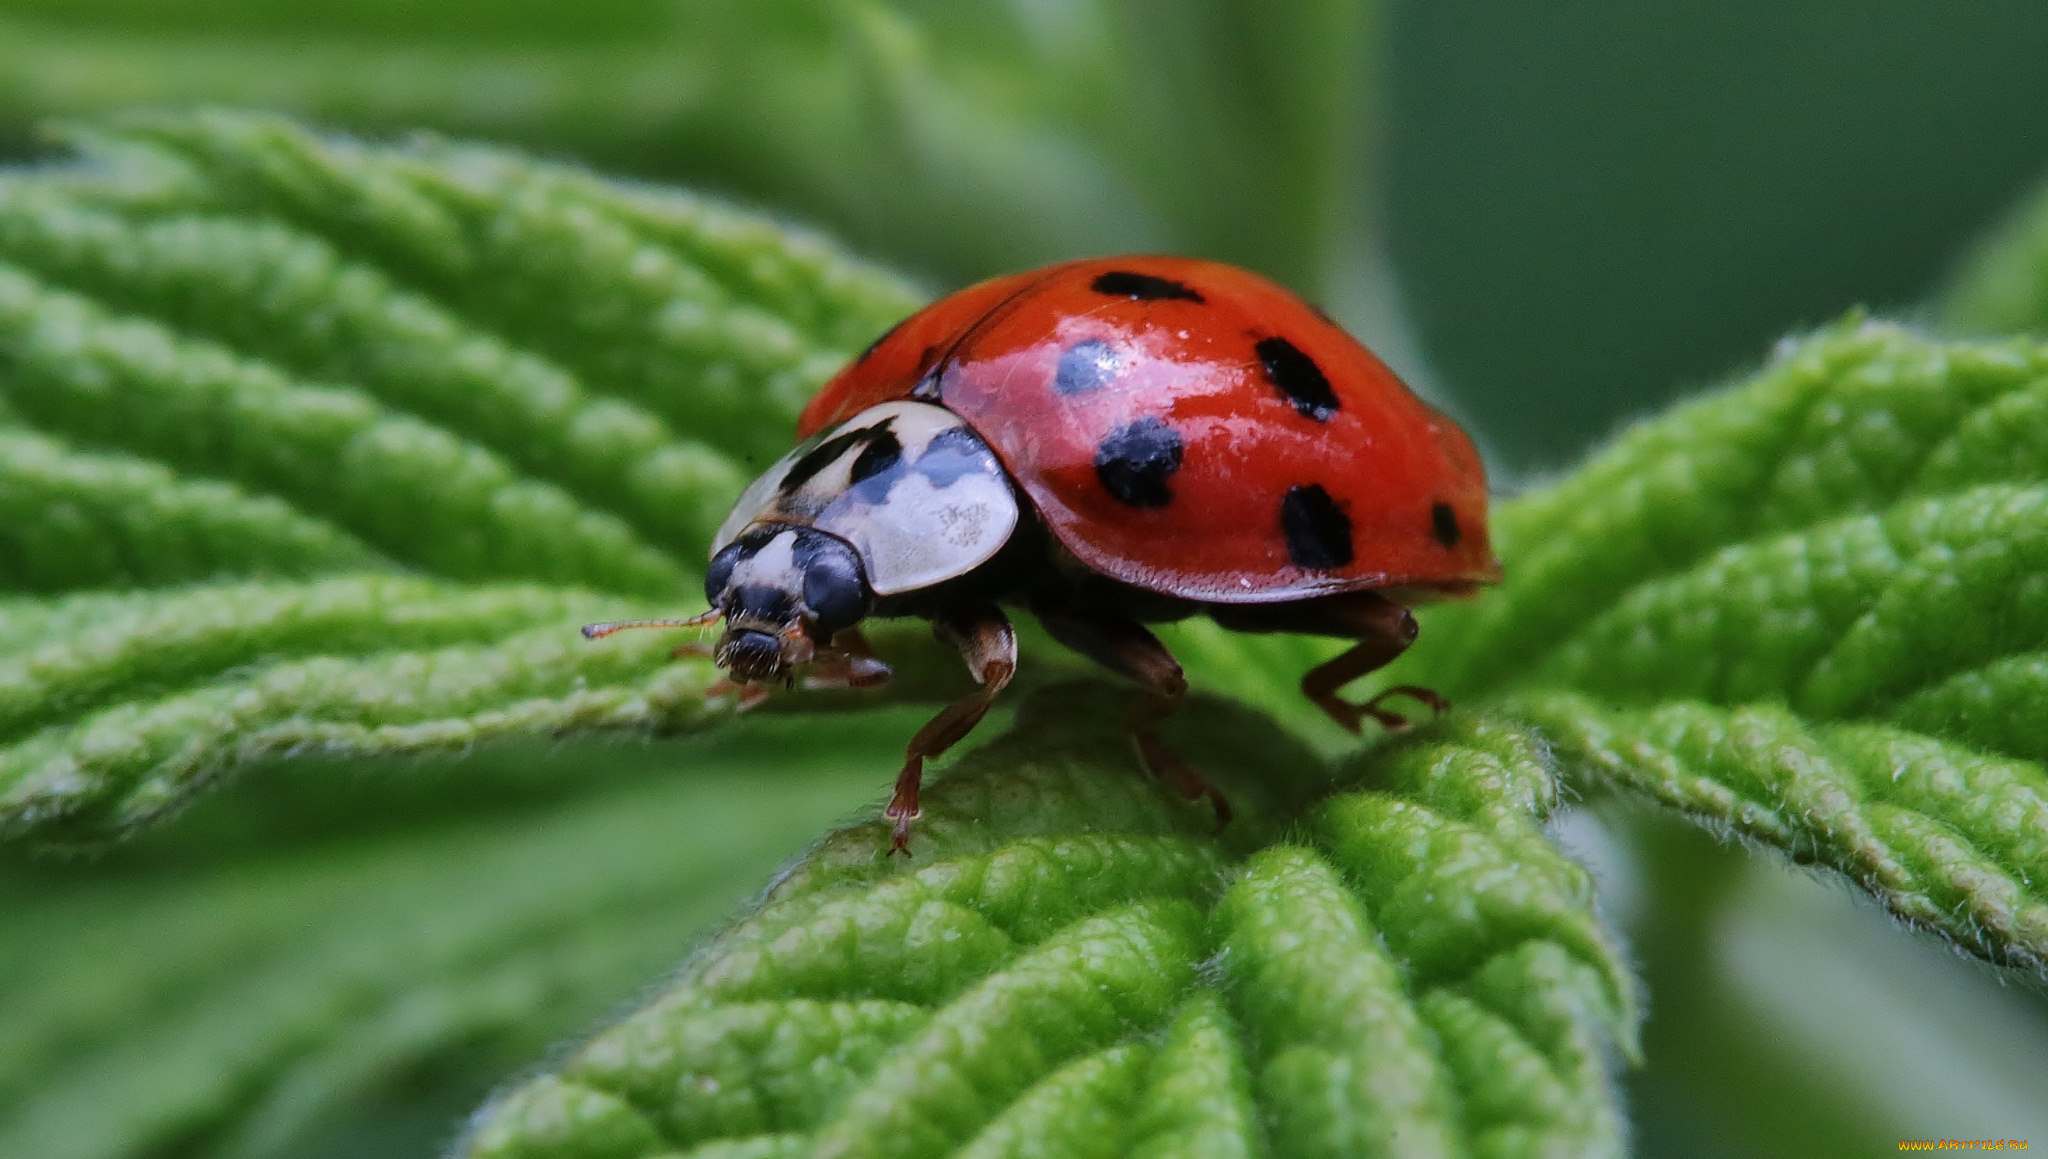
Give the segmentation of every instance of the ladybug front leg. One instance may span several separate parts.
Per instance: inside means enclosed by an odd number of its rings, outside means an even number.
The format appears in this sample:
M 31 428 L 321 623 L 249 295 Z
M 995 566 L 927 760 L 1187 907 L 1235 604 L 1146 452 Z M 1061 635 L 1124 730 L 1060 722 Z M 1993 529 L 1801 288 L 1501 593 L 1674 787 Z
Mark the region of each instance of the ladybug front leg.
M 1017 668 L 1017 645 L 1014 630 L 1005 615 L 993 604 L 976 604 L 941 612 L 933 621 L 936 636 L 956 646 L 981 689 L 947 707 L 917 732 L 907 747 L 906 760 L 884 815 L 894 822 L 891 852 L 907 853 L 911 822 L 922 814 L 919 800 L 924 759 L 942 754 L 975 728 Z
M 862 633 L 856 627 L 841 630 L 834 638 L 829 647 L 821 648 L 815 653 L 811 668 L 803 678 L 803 687 L 808 690 L 851 688 L 862 689 L 878 687 L 886 683 L 893 674 L 889 666 L 875 655 Z
M 1163 742 L 1157 730 L 1161 723 L 1179 709 L 1188 686 L 1182 668 L 1163 643 L 1144 626 L 1123 616 L 1054 606 L 1034 605 L 1033 610 L 1053 638 L 1114 672 L 1134 680 L 1150 691 L 1131 716 L 1132 734 L 1147 770 L 1174 788 L 1187 801 L 1210 799 L 1219 829 L 1230 821 L 1234 811 L 1219 790 Z

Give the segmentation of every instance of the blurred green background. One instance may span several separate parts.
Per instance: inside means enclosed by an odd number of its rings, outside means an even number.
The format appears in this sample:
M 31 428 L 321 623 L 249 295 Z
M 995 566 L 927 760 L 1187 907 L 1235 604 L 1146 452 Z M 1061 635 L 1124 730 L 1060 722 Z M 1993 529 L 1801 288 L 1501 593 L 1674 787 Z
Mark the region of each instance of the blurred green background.
M 2048 10 L 2027 0 L 1640 4 L 1601 0 L 1535 5 L 1489 0 L 1450 5 L 1333 0 L 1261 6 L 1235 0 L 593 1 L 568 7 L 536 1 L 8 0 L 0 3 L 0 156 L 36 156 L 38 121 L 104 109 L 211 101 L 284 110 L 374 134 L 429 128 L 508 141 L 615 172 L 708 188 L 818 224 L 939 288 L 1076 253 L 1150 249 L 1205 253 L 1265 269 L 1318 296 L 1479 425 L 1509 473 L 1559 467 L 1618 422 L 1756 359 L 1772 338 L 1861 304 L 1897 311 L 1923 297 L 1965 240 L 2048 168 Z
M 37 124 L 124 107 L 220 103 L 280 110 L 369 135 L 428 130 L 500 140 L 618 174 L 708 189 L 827 230 L 939 291 L 979 277 L 1077 254 L 1154 249 L 1222 257 L 1272 273 L 1319 300 L 1475 427 L 1506 490 L 1565 466 L 1616 425 L 1759 360 L 1775 338 L 1860 305 L 1912 316 L 1969 240 L 2048 171 L 2048 6 L 2016 0 L 1764 3 L 1371 3 L 1366 0 L 905 0 L 882 2 L 544 0 L 0 0 L 0 162 L 51 156 Z M 1650 1067 L 1629 1079 L 1643 1155 L 1863 1155 L 1905 1136 L 2048 1138 L 2048 1008 L 2038 995 L 1896 931 L 1848 893 L 1619 810 L 1568 832 L 1603 869 L 1651 986 Z M 311 875 L 332 835 L 304 825 L 367 794 L 379 822 L 427 844 L 471 810 L 367 774 L 237 789 L 149 843 L 91 867 L 9 864 L 0 905 L 37 930 L 75 904 L 101 916 L 174 894 L 198 913 L 249 851 L 302 840 Z M 428 1058 L 402 1080 L 308 1074 L 270 1121 L 206 1122 L 138 1154 L 260 1154 L 285 1138 L 302 1154 L 398 1154 L 445 1135 L 447 1118 L 539 1049 L 521 1036 L 480 1031 L 470 1056 Z M 871 763 L 818 757 L 844 736 L 754 733 L 750 749 L 724 751 L 693 785 L 749 753 L 785 757 L 810 812 L 759 831 L 765 844 L 663 910 L 682 932 L 724 912 L 795 842 L 870 795 Z M 670 932 L 563 979 L 545 999 L 580 1023 L 629 995 L 689 943 Z M 524 790 L 492 798 L 513 835 L 561 824 L 541 771 L 562 754 L 492 757 Z M 317 1145 L 278 1124 L 326 1123 Z M 607 790 L 630 804 L 641 769 Z M 310 918 L 279 938 L 318 938 Z

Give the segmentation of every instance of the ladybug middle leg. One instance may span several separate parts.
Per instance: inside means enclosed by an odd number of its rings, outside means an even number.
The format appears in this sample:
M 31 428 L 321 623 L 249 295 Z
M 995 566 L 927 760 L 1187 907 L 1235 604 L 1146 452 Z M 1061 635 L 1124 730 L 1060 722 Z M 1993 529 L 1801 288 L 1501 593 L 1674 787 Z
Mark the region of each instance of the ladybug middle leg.
M 884 813 L 893 823 L 891 854 L 902 852 L 907 856 L 911 823 L 922 814 L 919 800 L 924 760 L 944 753 L 977 726 L 1017 668 L 1017 644 L 1014 630 L 1005 615 L 993 604 L 975 604 L 944 610 L 932 618 L 935 635 L 957 646 L 970 672 L 982 687 L 944 709 L 915 734 L 906 749 L 906 760 Z
M 1034 603 L 1032 610 L 1049 633 L 1062 643 L 1103 666 L 1142 685 L 1151 693 L 1139 703 L 1131 718 L 1132 734 L 1147 770 L 1174 788 L 1187 801 L 1210 799 L 1219 829 L 1230 821 L 1234 811 L 1218 789 L 1163 742 L 1157 730 L 1161 722 L 1178 710 L 1186 694 L 1187 682 L 1181 666 L 1162 642 L 1138 622 L 1113 613 Z

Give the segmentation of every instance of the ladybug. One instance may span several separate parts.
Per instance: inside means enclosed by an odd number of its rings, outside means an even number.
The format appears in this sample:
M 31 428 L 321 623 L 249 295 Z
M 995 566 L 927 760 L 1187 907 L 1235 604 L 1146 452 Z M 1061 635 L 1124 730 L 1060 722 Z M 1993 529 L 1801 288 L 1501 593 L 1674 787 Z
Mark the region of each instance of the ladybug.
M 801 414 L 798 445 L 745 490 L 714 539 L 705 587 L 713 609 L 696 619 L 591 625 L 593 638 L 629 626 L 726 623 L 712 656 L 736 685 L 790 680 L 805 665 L 811 685 L 876 686 L 890 675 L 857 631 L 867 617 L 920 616 L 958 648 L 980 689 L 940 712 L 911 739 L 886 815 L 894 821 L 892 851 L 906 851 L 925 759 L 947 751 L 978 723 L 1017 668 L 1016 637 L 1001 605 L 1026 607 L 1053 637 L 1151 692 L 1132 724 L 1146 763 L 1190 798 L 1210 796 L 1221 824 L 1230 814 L 1223 797 L 1158 741 L 1156 725 L 1185 695 L 1183 669 L 1145 624 L 1203 615 L 1234 631 L 1322 634 L 1356 642 L 1303 677 L 1302 692 L 1345 728 L 1405 723 L 1378 700 L 1400 691 L 1442 710 L 1434 693 L 1404 685 L 1361 705 L 1338 698 L 1339 688 L 1397 657 L 1418 634 L 1409 603 L 1469 595 L 1501 574 L 1488 543 L 1484 468 L 1469 438 L 1328 317 L 1270 281 L 1238 268 L 1196 259 L 1146 256 L 1080 260 L 983 282 L 923 308 L 884 334 L 831 380 Z

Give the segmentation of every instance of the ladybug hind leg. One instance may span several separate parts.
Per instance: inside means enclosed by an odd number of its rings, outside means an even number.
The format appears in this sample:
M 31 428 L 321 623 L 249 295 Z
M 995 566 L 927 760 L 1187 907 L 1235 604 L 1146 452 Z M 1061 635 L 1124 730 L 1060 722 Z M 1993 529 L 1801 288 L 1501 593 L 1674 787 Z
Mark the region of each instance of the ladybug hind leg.
M 1347 684 L 1390 663 L 1412 644 L 1419 630 L 1410 609 L 1375 592 L 1362 591 L 1292 604 L 1212 607 L 1211 616 L 1228 629 L 1257 632 L 1283 632 L 1340 637 L 1357 641 L 1350 649 L 1308 671 L 1301 681 L 1302 694 L 1344 728 L 1356 734 L 1368 718 L 1393 731 L 1408 728 L 1408 717 L 1382 707 L 1383 701 L 1399 695 L 1417 700 L 1439 714 L 1449 706 L 1436 692 L 1413 684 L 1389 687 L 1363 703 L 1353 703 L 1336 695 Z
M 1033 611 L 1053 638 L 1110 670 L 1137 682 L 1148 691 L 1131 715 L 1132 735 L 1146 769 L 1171 787 L 1186 801 L 1210 799 L 1219 829 L 1230 821 L 1233 809 L 1220 791 L 1167 745 L 1157 732 L 1161 723 L 1180 708 L 1188 686 L 1181 666 L 1162 642 L 1141 624 L 1122 616 L 1055 606 L 1034 605 Z
M 891 853 L 909 853 L 908 842 L 912 822 L 921 815 L 920 794 L 924 760 L 942 754 L 967 735 L 983 719 L 995 699 L 1014 674 L 1018 662 L 1015 632 L 1005 615 L 993 604 L 976 604 L 944 611 L 933 618 L 934 634 L 955 646 L 981 688 L 942 710 L 915 734 L 907 747 L 905 762 L 884 815 L 893 822 Z

